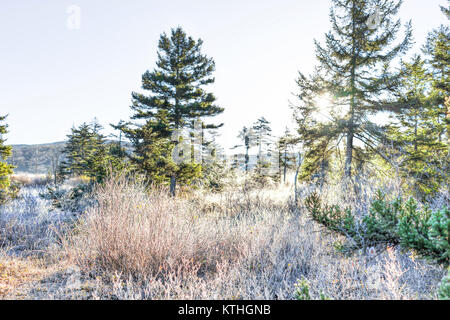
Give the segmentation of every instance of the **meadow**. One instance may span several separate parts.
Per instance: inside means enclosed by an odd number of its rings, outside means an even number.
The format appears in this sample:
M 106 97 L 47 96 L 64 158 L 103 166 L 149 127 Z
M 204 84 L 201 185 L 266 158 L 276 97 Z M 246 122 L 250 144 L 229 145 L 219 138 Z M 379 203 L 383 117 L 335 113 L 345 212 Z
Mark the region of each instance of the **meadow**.
M 43 176 L 12 177 L 21 180 L 23 185 L 18 198 L 0 208 L 0 298 L 5 299 L 225 299 L 229 300 L 272 299 L 436 299 L 441 280 L 447 272 L 442 266 L 423 260 L 412 250 L 405 250 L 397 246 L 382 245 L 358 250 L 350 254 L 340 251 L 338 245 L 346 237 L 326 230 L 310 218 L 303 199 L 320 187 L 313 184 L 302 184 L 297 187 L 297 204 L 294 199 L 294 186 L 290 183 L 256 185 L 243 175 L 230 178 L 224 191 L 214 193 L 204 189 L 185 190 L 176 198 L 171 197 L 164 187 L 148 187 L 136 177 L 132 179 L 118 175 L 108 178 L 106 182 L 85 193 L 73 204 L 70 197 L 61 200 L 57 207 L 53 201 L 42 196 L 50 184 Z M 321 186 L 322 198 L 334 203 L 341 203 L 363 212 L 374 197 L 381 184 L 392 197 L 401 190 L 395 180 L 378 181 L 364 181 L 363 196 L 352 197 L 353 190 L 339 184 Z M 83 179 L 70 179 L 61 188 L 68 190 L 83 183 Z M 435 201 L 437 207 L 448 200 L 448 194 L 440 194 Z

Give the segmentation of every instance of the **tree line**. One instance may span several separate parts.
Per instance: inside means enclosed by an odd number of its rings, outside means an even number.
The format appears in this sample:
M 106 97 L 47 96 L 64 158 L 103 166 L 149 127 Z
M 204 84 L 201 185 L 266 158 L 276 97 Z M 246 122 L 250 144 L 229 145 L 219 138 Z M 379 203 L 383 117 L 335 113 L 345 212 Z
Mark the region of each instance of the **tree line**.
M 309 76 L 300 72 L 296 81 L 298 89 L 295 102 L 291 106 L 297 125 L 295 132 L 286 131 L 280 138 L 273 137 L 269 121 L 262 116 L 250 126 L 244 126 L 237 136 L 241 142 L 232 149 L 241 151 L 232 158 L 229 167 L 279 181 L 286 181 L 287 171 L 297 168 L 296 181 L 318 179 L 322 184 L 339 161 L 343 179 L 357 180 L 369 164 L 396 168 L 402 177 L 414 180 L 414 188 L 424 194 L 431 194 L 447 181 L 450 127 L 449 68 L 449 27 L 443 25 L 432 31 L 428 36 L 420 54 L 404 59 L 413 42 L 411 21 L 403 26 L 397 16 L 402 4 L 401 0 L 333 0 L 330 12 L 331 29 L 325 36 L 324 42 L 315 41 L 317 66 Z M 177 185 L 191 185 L 200 182 L 212 187 L 219 187 L 218 179 L 228 168 L 216 136 L 223 123 L 217 123 L 212 120 L 224 111 L 209 88 L 214 82 L 215 61 L 202 53 L 203 40 L 189 37 L 180 26 L 168 33 L 163 33 L 159 39 L 156 66 L 142 75 L 142 90 L 131 94 L 132 102 L 130 119 L 111 125 L 119 134 L 118 142 L 108 143 L 98 122 L 86 123 L 71 129 L 64 152 L 65 160 L 59 165 L 58 176 L 61 180 L 74 175 L 85 175 L 94 182 L 101 182 L 110 170 L 137 172 L 143 175 L 148 183 L 169 185 L 171 195 L 176 195 Z M 0 139 L 0 190 L 7 190 L 12 169 L 6 162 L 12 150 Z M 250 148 L 257 148 L 256 165 L 250 168 Z M 381 113 L 389 120 L 380 124 L 374 117 Z M 329 105 L 323 106 L 323 95 L 331 96 Z M 122 146 L 125 139 L 131 144 L 131 152 Z M 6 125 L 1 125 L 0 137 L 6 135 Z M 449 9 L 442 7 L 442 12 L 449 18 Z M 326 108 L 326 118 L 317 117 Z

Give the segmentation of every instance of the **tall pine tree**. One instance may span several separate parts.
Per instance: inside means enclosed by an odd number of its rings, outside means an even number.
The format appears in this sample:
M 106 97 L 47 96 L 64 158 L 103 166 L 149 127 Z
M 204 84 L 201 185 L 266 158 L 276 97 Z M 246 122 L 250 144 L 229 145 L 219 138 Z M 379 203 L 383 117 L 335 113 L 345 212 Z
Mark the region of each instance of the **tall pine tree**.
M 135 92 L 131 93 L 133 102 L 131 108 L 134 112 L 132 120 L 143 120 L 145 124 L 135 122 L 133 128 L 129 126 L 123 130 L 135 147 L 135 154 L 134 161 L 152 180 L 157 176 L 164 181 L 170 175 L 170 193 L 175 196 L 176 180 L 186 173 L 191 175 L 199 172 L 200 164 L 175 163 L 170 159 L 172 152 L 178 153 L 176 146 L 181 142 L 178 137 L 172 142 L 171 136 L 173 132 L 177 134 L 187 128 L 191 127 L 195 120 L 201 121 L 205 118 L 212 117 L 222 113 L 224 109 L 214 104 L 216 99 L 212 93 L 206 91 L 205 87 L 216 81 L 212 75 L 215 69 L 214 61 L 201 53 L 202 40 L 195 40 L 187 36 L 181 27 L 172 30 L 170 37 L 163 33 L 160 38 L 158 48 L 158 59 L 155 70 L 145 72 L 142 77 L 142 88 L 150 93 L 150 95 Z M 216 128 L 222 125 L 206 124 L 207 128 Z
M 338 146 L 341 140 L 345 137 L 345 161 L 344 172 L 346 177 L 352 177 L 352 167 L 354 156 L 366 152 L 354 140 L 360 141 L 369 150 L 377 150 L 372 141 L 377 134 L 378 128 L 368 117 L 380 111 L 394 108 L 392 94 L 398 86 L 398 77 L 390 72 L 390 66 L 394 59 L 409 49 L 412 36 L 410 22 L 406 26 L 405 36 L 398 44 L 394 43 L 401 27 L 401 21 L 394 19 L 400 8 L 402 1 L 398 0 L 333 0 L 330 16 L 332 30 L 326 34 L 324 46 L 316 41 L 316 54 L 319 64 L 312 76 L 308 78 L 300 74 L 298 82 L 300 89 L 299 97 L 301 102 L 297 114 L 297 119 L 307 118 L 321 107 L 314 98 L 328 92 L 333 95 L 333 106 L 339 110 L 331 114 L 332 120 L 319 126 L 321 127 L 308 126 L 314 122 L 310 119 L 300 123 L 300 134 L 309 139 L 312 149 L 309 153 L 327 155 L 328 148 Z
M 263 117 L 261 117 L 254 123 L 252 128 L 254 132 L 255 138 L 255 143 L 258 148 L 258 154 L 257 156 L 258 162 L 263 161 L 262 156 L 263 158 L 263 153 L 266 151 L 270 151 L 268 149 L 271 142 L 270 139 L 272 130 L 270 126 L 270 122 Z

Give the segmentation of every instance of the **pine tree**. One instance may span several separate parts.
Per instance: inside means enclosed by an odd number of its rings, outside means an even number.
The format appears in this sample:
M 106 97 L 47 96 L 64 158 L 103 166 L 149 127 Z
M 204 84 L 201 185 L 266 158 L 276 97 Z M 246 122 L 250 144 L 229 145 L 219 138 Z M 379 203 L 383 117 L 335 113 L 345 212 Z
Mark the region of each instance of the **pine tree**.
M 301 74 L 298 80 L 301 104 L 298 108 L 297 119 L 305 119 L 299 125 L 299 133 L 308 140 L 310 150 L 309 161 L 304 161 L 312 165 L 311 154 L 317 156 L 321 154 L 325 159 L 328 155 L 328 148 L 337 147 L 342 139 L 346 138 L 345 163 L 344 173 L 346 177 L 351 177 L 353 160 L 356 153 L 362 154 L 366 152 L 355 144 L 355 139 L 370 149 L 376 151 L 373 141 L 377 134 L 378 127 L 367 118 L 382 110 L 390 110 L 397 106 L 392 100 L 392 94 L 398 86 L 398 77 L 390 72 L 390 65 L 395 58 L 409 49 L 411 41 L 411 25 L 407 23 L 404 39 L 397 44 L 393 44 L 401 26 L 400 20 L 394 20 L 402 2 L 398 0 L 383 1 L 379 0 L 333 0 L 333 5 L 330 11 L 332 30 L 326 34 L 325 46 L 316 41 L 316 54 L 319 64 L 312 76 L 308 78 Z M 333 97 L 332 103 L 336 110 L 330 113 L 330 121 L 316 126 L 311 126 L 315 121 L 311 119 L 314 112 L 321 111 L 315 98 L 329 92 Z
M 236 145 L 233 149 L 240 147 L 245 147 L 244 165 L 244 169 L 247 174 L 249 170 L 249 163 L 250 159 L 249 150 L 254 146 L 255 138 L 253 130 L 248 128 L 245 125 L 242 130 L 239 133 L 238 138 L 242 140 L 243 144 L 244 145 Z
M 219 136 L 217 129 L 212 129 L 208 130 L 205 126 L 202 126 L 201 136 L 200 134 L 201 148 L 200 152 L 201 158 L 202 177 L 199 182 L 210 190 L 217 191 L 223 190 L 226 178 L 230 172 L 226 162 L 226 158 L 222 148 L 217 141 L 217 137 Z
M 430 94 L 432 78 L 425 68 L 425 61 L 417 54 L 410 63 L 402 62 L 402 67 L 403 71 L 401 80 L 402 86 L 399 92 L 399 103 L 409 107 L 396 114 L 397 123 L 391 125 L 388 131 L 395 146 L 400 149 L 402 169 L 407 175 L 415 177 L 416 187 L 422 192 L 428 193 L 432 190 L 435 190 L 442 180 L 436 170 L 436 155 L 445 151 L 445 145 L 439 141 L 441 126 L 436 123 L 436 109 L 433 104 L 434 100 Z
M 423 51 L 427 57 L 428 67 L 433 79 L 432 84 L 433 92 L 431 93 L 435 107 L 435 117 L 437 125 L 441 127 L 439 139 L 444 139 L 445 132 L 447 132 L 447 147 L 450 148 L 450 111 L 445 104 L 445 99 L 450 96 L 450 30 L 448 26 L 441 25 L 438 29 L 433 30 L 428 36 Z
M 0 116 L 0 203 L 6 200 L 9 192 L 10 182 L 10 176 L 13 172 L 13 166 L 8 164 L 6 161 L 12 154 L 12 147 L 5 145 L 6 140 L 4 136 L 8 131 L 7 130 L 8 124 L 2 124 L 6 119 L 7 116 Z
M 158 176 L 158 180 L 166 180 L 167 175 L 170 175 L 170 194 L 175 195 L 176 182 L 183 174 L 196 175 L 202 167 L 198 164 L 177 164 L 168 159 L 173 151 L 177 152 L 176 145 L 181 142 L 179 138 L 172 141 L 171 136 L 173 132 L 177 135 L 191 126 L 195 120 L 201 121 L 205 118 L 212 117 L 222 113 L 224 109 L 214 104 L 216 99 L 213 94 L 206 91 L 205 87 L 216 81 L 212 75 L 215 69 L 214 61 L 201 53 L 202 40 L 195 41 L 180 28 L 172 29 L 170 37 L 163 33 L 160 38 L 158 48 L 158 59 L 155 70 L 145 72 L 142 77 L 142 88 L 152 93 L 148 96 L 137 92 L 132 92 L 133 104 L 131 108 L 134 112 L 132 120 L 145 120 L 145 125 L 135 123 L 136 127 L 132 129 L 128 128 L 123 130 L 130 140 L 134 143 L 136 155 L 134 159 L 139 168 L 154 180 Z M 207 124 L 206 128 L 216 128 L 222 125 Z M 164 167 L 151 167 L 145 161 L 163 166 Z
M 271 148 L 272 144 L 271 138 L 271 134 L 272 130 L 270 126 L 270 122 L 263 117 L 261 117 L 254 123 L 252 128 L 254 133 L 255 139 L 255 145 L 258 149 L 257 159 L 257 163 L 255 168 L 255 172 L 256 178 L 259 182 L 264 183 L 266 177 L 273 174 L 269 171 L 275 164 L 273 160 L 279 160 L 272 157 L 273 151 Z
M 277 142 L 278 147 L 279 167 L 279 172 L 280 170 L 279 177 L 283 176 L 283 181 L 285 184 L 286 180 L 287 170 L 295 168 L 296 164 L 296 156 L 294 152 L 294 148 L 297 143 L 298 145 L 299 139 L 291 134 L 287 127 L 284 135 L 278 139 L 278 144 Z
M 217 141 L 217 139 L 220 135 L 217 128 L 208 130 L 203 124 L 201 134 L 201 147 L 202 167 L 209 161 L 213 162 L 224 155 L 222 148 Z
M 60 173 L 63 177 L 70 176 L 79 176 L 84 175 L 98 182 L 102 181 L 107 173 L 108 154 L 106 145 L 105 138 L 100 132 L 102 130 L 102 126 L 95 120 L 91 124 L 83 123 L 78 128 L 74 126 L 71 130 L 71 134 L 68 135 L 68 141 L 63 151 L 65 158 L 65 160 L 60 163 Z
M 271 130 L 270 126 L 270 122 L 263 117 L 261 117 L 254 123 L 252 128 L 254 132 L 255 138 L 255 144 L 258 148 L 258 152 L 257 159 L 259 164 L 262 160 L 264 151 L 270 151 L 268 149 L 270 145 L 271 141 L 270 140 L 272 128 Z

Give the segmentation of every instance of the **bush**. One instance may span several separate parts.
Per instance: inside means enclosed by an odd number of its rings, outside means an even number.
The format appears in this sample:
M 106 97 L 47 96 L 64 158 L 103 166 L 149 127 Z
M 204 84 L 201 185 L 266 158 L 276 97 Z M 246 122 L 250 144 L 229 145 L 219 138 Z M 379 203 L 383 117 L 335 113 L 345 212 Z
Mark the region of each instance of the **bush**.
M 423 256 L 429 259 L 434 260 L 445 265 L 449 265 L 449 258 L 450 248 L 448 235 L 450 226 L 449 211 L 446 207 L 439 210 L 433 211 L 427 208 L 422 211 L 417 211 L 417 205 L 412 198 L 407 203 L 405 209 L 402 213 L 397 228 L 398 234 L 402 247 L 407 248 L 414 249 Z
M 211 163 L 207 163 L 202 166 L 202 175 L 200 179 L 199 184 L 205 188 L 212 191 L 217 192 L 223 191 L 226 185 L 228 179 L 230 178 L 231 172 L 227 167 L 225 163 L 220 161 L 215 161 Z
M 75 230 L 65 241 L 65 247 L 70 257 L 85 271 L 115 272 L 141 279 L 168 273 L 175 274 L 203 272 L 215 267 L 215 263 L 224 257 L 231 258 L 237 255 L 234 236 L 220 234 L 220 230 L 213 230 L 201 220 L 197 213 L 181 199 L 172 199 L 166 189 L 152 187 L 148 189 L 145 183 L 133 181 L 122 176 L 118 177 L 109 177 L 102 185 L 97 185 L 94 195 L 97 204 L 89 209 Z
M 320 198 L 315 192 L 307 198 L 305 204 L 313 219 L 331 230 L 345 235 L 352 243 L 349 249 L 356 249 L 363 246 L 371 246 L 382 243 L 386 245 L 399 245 L 405 249 L 414 250 L 425 259 L 431 260 L 448 267 L 450 256 L 449 231 L 450 227 L 449 210 L 445 205 L 442 209 L 432 210 L 426 205 L 423 209 L 419 209 L 417 202 L 412 198 L 405 202 L 398 198 L 391 202 L 387 201 L 385 195 L 379 190 L 376 199 L 372 202 L 368 213 L 357 223 L 355 218 L 350 209 L 342 211 L 339 206 L 322 206 Z M 450 283 L 450 273 L 442 280 L 438 295 L 442 299 L 449 299 Z M 304 289 L 299 292 L 299 297 L 305 296 Z
M 448 267 L 450 250 L 448 234 L 450 226 L 449 211 L 446 206 L 438 210 L 431 211 L 426 205 L 423 209 L 419 209 L 417 202 L 412 198 L 405 202 L 398 198 L 391 202 L 387 201 L 385 196 L 380 190 L 372 203 L 368 213 L 358 221 L 350 209 L 342 210 L 338 205 L 330 206 L 321 204 L 320 197 L 314 193 L 306 199 L 305 204 L 313 219 L 333 231 L 343 234 L 354 244 L 355 248 L 374 246 L 378 244 L 393 245 L 400 245 L 405 249 L 413 249 L 425 258 L 430 259 Z
M 442 279 L 439 290 L 438 295 L 439 293 L 439 299 L 444 300 L 450 300 L 450 268 L 448 271 L 448 274 Z
M 93 184 L 78 184 L 78 185 L 68 190 L 65 190 L 58 187 L 48 187 L 46 193 L 40 193 L 40 196 L 42 199 L 51 200 L 54 208 L 62 209 L 64 211 L 77 212 L 81 212 L 88 206 L 92 204 L 92 201 L 89 196 L 93 188 Z
M 18 198 L 20 190 L 20 185 L 19 185 L 16 183 L 12 182 L 6 190 L 0 190 L 0 205 L 4 204 L 7 202 L 15 199 Z
M 362 220 L 365 228 L 364 237 L 372 245 L 379 243 L 398 244 L 399 240 L 396 231 L 398 220 L 402 210 L 402 201 L 398 198 L 391 202 L 386 201 L 385 196 L 381 191 L 378 191 L 375 199 L 371 204 L 368 214 L 364 216 Z
M 303 276 L 302 279 L 297 281 L 298 282 L 294 285 L 296 289 L 295 288 L 294 296 L 296 300 L 313 300 L 313 299 L 310 293 L 310 284 Z M 323 300 L 329 300 L 331 299 L 321 292 L 319 292 L 319 294 L 318 299 Z
M 337 205 L 330 206 L 326 205 L 322 206 L 320 198 L 316 193 L 314 193 L 306 198 L 305 204 L 313 219 L 328 228 L 329 230 L 340 233 L 351 239 L 359 248 L 363 243 L 363 239 L 359 236 L 358 225 L 353 214 L 351 212 L 350 208 L 343 210 Z
M 311 297 L 309 291 L 309 284 L 307 280 L 303 277 L 302 278 L 302 279 L 298 281 L 295 285 L 296 290 L 295 291 L 294 295 L 296 300 L 311 300 Z

